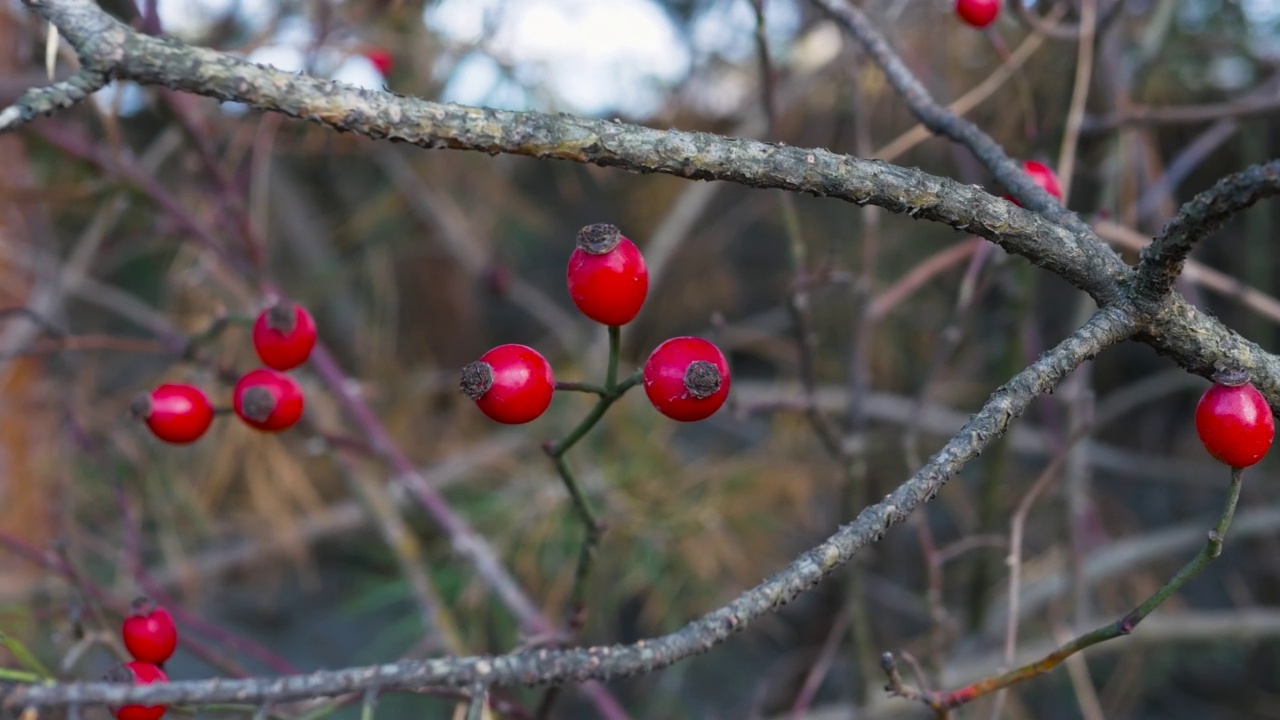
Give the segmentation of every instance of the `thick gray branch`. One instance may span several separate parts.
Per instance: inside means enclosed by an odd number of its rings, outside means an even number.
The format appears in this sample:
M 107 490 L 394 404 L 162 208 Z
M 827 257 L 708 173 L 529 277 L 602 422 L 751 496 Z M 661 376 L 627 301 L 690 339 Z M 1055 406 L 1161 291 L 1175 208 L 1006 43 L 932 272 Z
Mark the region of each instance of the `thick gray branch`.
M 911 478 L 878 503 L 867 508 L 820 545 L 804 553 L 787 568 L 725 605 L 669 635 L 628 645 L 562 650 L 535 650 L 494 657 L 442 658 L 265 679 L 190 681 L 144 686 L 92 683 L 15 687 L 3 702 L 9 708 L 50 705 L 200 702 L 277 702 L 379 688 L 436 685 L 468 687 L 478 683 L 490 687 L 566 682 L 572 680 L 603 679 L 652 671 L 716 646 L 757 618 L 776 610 L 819 582 L 864 547 L 880 539 L 888 529 L 902 522 L 917 506 L 933 498 L 945 483 L 1007 429 L 1038 395 L 1051 389 L 1073 370 L 1105 348 L 1127 339 L 1135 329 L 1129 313 L 1105 307 L 1081 328 L 993 393 L 979 413 Z
M 1188 255 L 1197 242 L 1219 229 L 1228 219 L 1262 199 L 1280 194 L 1280 160 L 1271 160 L 1225 177 L 1181 207 L 1177 215 L 1168 222 L 1152 244 L 1143 250 L 1135 281 L 1134 298 L 1141 303 L 1157 303 L 1170 293 Z
M 915 170 L 828 152 L 695 132 L 663 131 L 625 123 L 532 112 L 514 112 L 437 103 L 274 70 L 228 55 L 138 33 L 100 12 L 91 0 L 26 0 L 27 4 L 58 26 L 88 66 L 109 67 L 115 77 L 168 87 L 282 113 L 337 129 L 432 148 L 447 148 L 570 160 L 644 173 L 655 172 L 702 180 L 725 180 L 757 188 L 777 188 L 884 207 L 892 211 L 942 223 L 982 236 L 1062 277 L 1103 303 L 1119 297 L 1119 284 L 1129 271 L 1116 253 L 1089 232 L 1073 232 L 971 186 Z M 1031 184 L 1018 170 L 1014 182 Z

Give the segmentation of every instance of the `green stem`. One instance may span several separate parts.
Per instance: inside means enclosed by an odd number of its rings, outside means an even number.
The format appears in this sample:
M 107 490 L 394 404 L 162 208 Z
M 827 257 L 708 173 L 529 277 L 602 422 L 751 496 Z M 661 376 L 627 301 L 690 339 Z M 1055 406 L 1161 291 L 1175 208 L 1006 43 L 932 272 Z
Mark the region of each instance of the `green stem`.
M 586 527 L 590 529 L 600 526 L 595 512 L 572 471 L 563 457 L 553 455 L 552 459 L 569 492 L 577 512 Z
M 642 371 L 637 370 L 634 374 L 615 384 L 612 390 L 604 392 L 597 403 L 588 414 L 565 437 L 549 446 L 546 452 L 554 458 L 561 457 L 588 433 L 603 416 L 610 406 L 619 399 L 628 390 L 641 382 L 643 378 Z
M 603 396 L 609 393 L 604 386 L 591 383 L 568 381 L 556 381 L 555 388 L 558 391 L 562 391 L 581 392 Z
M 621 328 L 611 325 L 608 329 L 609 351 L 605 383 L 602 387 L 586 383 L 558 383 L 556 388 L 590 392 L 599 395 L 596 404 L 579 423 L 557 442 L 544 444 L 544 449 L 553 462 L 572 499 L 575 509 L 585 528 L 585 535 L 576 566 L 567 623 L 570 633 L 577 634 L 585 620 L 586 586 L 597 550 L 606 528 L 600 519 L 565 458 L 565 454 L 593 429 L 610 407 L 630 389 L 642 382 L 643 372 L 638 370 L 620 382 L 618 380 Z M 554 695 L 547 695 L 542 706 L 549 710 L 550 703 L 554 702 Z
M 1242 468 L 1233 468 L 1230 488 L 1220 519 L 1209 535 L 1206 544 L 1194 558 L 1163 586 L 1135 609 L 1120 619 L 1076 638 L 1039 660 L 1001 675 L 985 679 L 949 693 L 931 693 L 923 695 L 927 704 L 936 709 L 954 708 L 988 694 L 1051 671 L 1072 655 L 1096 644 L 1130 634 L 1140 622 L 1211 562 L 1220 555 L 1225 535 L 1234 514 L 1242 486 Z
M 255 318 L 237 315 L 222 315 L 215 318 L 205 330 L 188 338 L 187 344 L 183 351 L 183 356 L 188 359 L 193 359 L 200 348 L 216 339 L 231 325 L 251 326 L 255 323 Z
M 616 390 L 617 380 L 617 374 L 620 355 L 620 340 L 621 330 L 620 326 L 608 326 L 609 354 L 606 375 L 605 388 L 607 392 L 611 393 Z

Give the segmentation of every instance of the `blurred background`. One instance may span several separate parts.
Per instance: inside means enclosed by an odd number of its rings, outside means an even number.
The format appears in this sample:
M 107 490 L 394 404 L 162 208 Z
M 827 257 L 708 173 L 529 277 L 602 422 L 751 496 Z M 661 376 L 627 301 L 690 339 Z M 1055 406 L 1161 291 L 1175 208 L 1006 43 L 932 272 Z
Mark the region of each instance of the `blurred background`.
M 600 380 L 606 351 L 604 330 L 577 314 L 565 290 L 564 267 L 580 226 L 611 221 L 645 250 L 652 276 L 644 312 L 623 331 L 624 373 L 672 335 L 704 335 L 727 351 L 735 374 L 731 403 L 709 421 L 685 426 L 664 419 L 633 391 L 569 457 L 609 526 L 590 583 L 582 644 L 629 642 L 674 630 L 759 582 L 907 478 L 998 386 L 1087 318 L 1092 301 L 1056 277 L 954 230 L 837 202 L 530 158 L 425 150 L 366 140 L 231 104 L 120 83 L 80 106 L 0 139 L 0 626 L 65 678 L 95 678 L 113 661 L 119 620 L 130 599 L 146 593 L 178 608 L 184 644 L 168 668 L 173 679 L 332 668 L 442 652 L 506 652 L 528 640 L 417 503 L 334 393 L 354 389 L 428 481 L 490 542 L 549 619 L 564 617 L 583 529 L 540 443 L 563 435 L 591 407 L 588 397 L 560 392 L 546 416 L 516 429 L 488 422 L 456 388 L 458 370 L 493 345 L 519 341 L 548 355 L 560 380 Z M 1197 443 L 1191 413 L 1207 383 L 1133 343 L 1107 352 L 1033 409 L 916 516 L 819 587 L 719 648 L 653 675 L 608 683 L 635 718 L 930 717 L 925 709 L 884 695 L 878 653 L 907 650 L 933 688 L 973 681 L 1005 664 L 1012 525 L 1024 526 L 1017 602 L 1019 659 L 1128 612 L 1196 553 L 1221 504 L 1229 475 Z M 126 23 L 279 67 L 439 101 L 581 115 L 757 138 L 887 160 L 1000 192 L 969 151 L 924 133 L 881 75 L 827 19 L 799 0 L 326 0 L 304 3 L 263 0 L 101 0 Z M 1009 6 L 987 31 L 965 26 L 942 0 L 872 0 L 861 4 L 928 88 L 1022 158 L 1063 170 L 1070 205 L 1130 260 L 1182 203 L 1223 175 L 1280 153 L 1280 3 L 1152 0 L 1035 2 L 1024 20 Z M 1154 614 L 1137 634 L 1086 652 L 1081 663 L 1015 688 L 998 710 L 1006 718 L 1280 718 L 1280 498 L 1274 457 L 1249 470 L 1240 513 L 1222 558 Z M 339 387 L 307 366 L 294 373 L 307 391 L 307 427 L 262 436 L 226 417 L 192 447 L 163 446 L 127 413 L 132 397 L 168 380 L 197 383 L 225 407 L 235 375 L 257 365 L 246 327 L 233 323 L 184 359 L 184 345 L 223 318 L 255 315 L 267 281 L 311 309 L 347 380 Z M 1266 349 L 1277 349 L 1276 202 L 1263 202 L 1199 247 L 1178 290 Z M 0 104 L 46 81 L 45 26 L 13 0 L 0 6 Z M 388 695 L 379 717 L 455 717 L 453 697 Z M 1081 15 L 1097 11 L 1087 94 L 1073 98 Z M 448 612 L 452 638 L 423 634 L 424 586 Z M 513 717 L 531 717 L 541 690 L 502 692 Z M 579 692 L 565 691 L 552 717 L 596 717 Z M 55 74 L 74 70 L 74 52 L 61 44 Z M 996 706 L 986 699 L 958 715 L 989 718 Z M 309 708 L 355 718 L 359 705 Z M 389 541 L 400 517 L 408 544 Z

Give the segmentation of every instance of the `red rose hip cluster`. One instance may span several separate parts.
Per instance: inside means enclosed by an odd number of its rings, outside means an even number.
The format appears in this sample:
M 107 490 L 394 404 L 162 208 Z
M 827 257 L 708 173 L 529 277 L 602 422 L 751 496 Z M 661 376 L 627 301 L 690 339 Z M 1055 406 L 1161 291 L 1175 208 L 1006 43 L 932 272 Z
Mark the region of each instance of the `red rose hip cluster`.
M 571 300 L 587 318 L 615 329 L 633 321 L 639 313 L 647 296 L 649 280 L 647 265 L 638 247 L 613 224 L 586 225 L 577 235 L 576 246 L 570 255 L 565 278 Z M 643 367 L 643 381 L 650 403 L 662 414 L 677 421 L 697 421 L 711 416 L 724 404 L 730 389 L 730 371 L 725 357 L 715 345 L 701 338 L 681 337 L 668 340 L 655 349 Z M 488 418 L 507 424 L 527 423 L 541 416 L 549 407 L 557 383 L 548 360 L 532 348 L 521 345 L 500 345 L 485 353 L 480 359 L 462 369 L 460 388 Z
M 279 302 L 262 311 L 254 320 L 252 336 L 255 351 L 265 367 L 252 370 L 241 377 L 234 387 L 231 410 L 247 425 L 263 432 L 278 432 L 290 428 L 300 420 L 305 404 L 303 391 L 295 379 L 285 373 L 303 364 L 309 357 L 317 341 L 317 328 L 313 317 L 303 305 L 287 302 Z M 154 435 L 161 440 L 173 444 L 191 444 L 205 434 L 211 425 L 216 412 L 204 391 L 190 384 L 168 383 L 137 397 L 132 404 L 133 414 L 143 420 Z
M 145 684 L 169 681 L 162 665 L 174 654 L 178 641 L 177 628 L 169 612 L 146 598 L 141 598 L 133 602 L 131 615 L 124 620 L 122 627 L 122 639 L 126 649 L 134 659 L 112 669 L 104 679 L 111 681 Z M 117 720 L 159 720 L 166 712 L 166 706 L 127 705 L 113 710 Z

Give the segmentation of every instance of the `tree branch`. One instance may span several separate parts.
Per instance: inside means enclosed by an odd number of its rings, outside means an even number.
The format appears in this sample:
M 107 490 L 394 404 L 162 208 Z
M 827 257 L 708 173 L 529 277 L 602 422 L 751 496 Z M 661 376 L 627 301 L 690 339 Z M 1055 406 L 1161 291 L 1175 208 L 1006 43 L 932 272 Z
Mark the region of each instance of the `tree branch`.
M 920 122 L 935 133 L 947 137 L 969 149 L 1004 187 L 1026 207 L 1041 213 L 1077 234 L 1078 239 L 1093 236 L 1087 226 L 1032 180 L 1019 164 L 1015 163 L 995 140 L 971 122 L 960 117 L 937 102 L 891 47 L 887 40 L 860 9 L 844 0 L 811 0 L 812 4 L 823 10 L 859 42 L 868 54 L 884 73 L 888 82 L 902 98 Z
M 799 148 L 697 132 L 663 131 L 625 123 L 532 112 L 517 112 L 436 103 L 275 70 L 214 51 L 141 34 L 100 12 L 91 0 L 24 0 L 30 7 L 57 26 L 90 67 L 111 67 L 112 76 L 250 105 L 374 138 L 405 142 L 429 149 L 446 148 L 569 160 L 643 173 L 654 172 L 701 180 L 725 180 L 756 188 L 774 188 L 838 198 L 861 205 L 870 204 L 980 235 L 1066 279 L 1102 303 L 1120 297 L 1120 282 L 1129 271 L 1117 254 L 1079 222 L 1068 231 L 977 188 L 915 170 L 815 149 Z M 998 176 L 1006 186 L 1022 188 L 1024 195 L 1043 192 L 987 137 L 967 122 L 959 121 L 982 137 L 972 142 L 997 154 L 990 162 L 1008 165 Z
M 89 69 L 83 69 L 66 79 L 45 87 L 29 89 L 18 98 L 14 104 L 0 112 L 0 133 L 37 117 L 46 116 L 74 105 L 108 84 L 109 78 L 107 74 Z
M 1134 300 L 1140 303 L 1156 303 L 1170 293 L 1188 255 L 1197 242 L 1219 229 L 1229 218 L 1264 198 L 1280 194 L 1280 160 L 1273 160 L 1225 177 L 1181 207 L 1177 215 L 1167 223 L 1160 234 L 1142 253 L 1135 280 Z
M 1081 328 L 993 393 L 980 412 L 911 478 L 878 503 L 867 508 L 821 544 L 798 557 L 790 566 L 726 605 L 668 635 L 634 644 L 562 650 L 529 650 L 496 657 L 445 658 L 403 662 L 275 678 L 188 681 L 140 686 L 96 682 L 13 687 L 3 699 L 3 707 L 15 709 L 59 705 L 201 702 L 236 702 L 269 703 L 357 692 L 373 688 L 390 689 L 431 685 L 500 687 L 607 678 L 652 671 L 711 649 L 755 620 L 796 598 L 907 517 L 917 506 L 933 498 L 945 483 L 1007 429 L 1038 395 L 1051 389 L 1073 370 L 1105 348 L 1127 339 L 1136 327 L 1126 312 L 1104 307 Z

